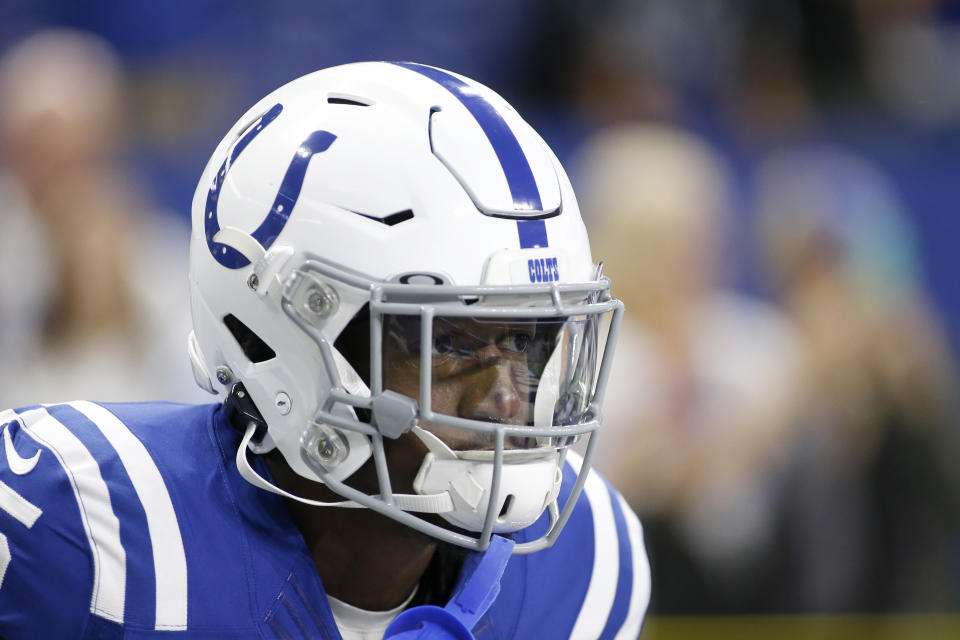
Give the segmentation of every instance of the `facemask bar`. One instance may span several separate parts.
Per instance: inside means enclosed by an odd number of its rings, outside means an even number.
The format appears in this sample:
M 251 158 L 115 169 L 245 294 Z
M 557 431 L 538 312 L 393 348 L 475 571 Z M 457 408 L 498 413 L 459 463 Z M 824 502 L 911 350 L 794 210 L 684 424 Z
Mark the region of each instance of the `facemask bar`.
M 421 317 L 420 392 L 417 420 L 493 435 L 494 441 L 491 495 L 499 495 L 504 458 L 506 437 L 572 439 L 579 435 L 589 435 L 582 467 L 562 512 L 554 499 L 548 506 L 549 528 L 539 539 L 516 545 L 514 553 L 529 553 L 551 546 L 571 515 L 589 471 L 597 440 L 593 435 L 600 425 L 600 409 L 610 373 L 610 364 L 623 313 L 623 303 L 609 296 L 609 280 L 603 277 L 591 283 L 484 286 L 466 286 L 383 283 L 308 255 L 287 279 L 287 291 L 294 277 L 315 276 L 370 292 L 370 396 L 348 393 L 337 367 L 335 351 L 318 326 L 309 320 L 285 294 L 281 303 L 284 311 L 317 345 L 331 386 L 313 422 L 360 434 L 371 438 L 380 495 L 367 495 L 332 477 L 330 473 L 306 454 L 301 457 L 325 484 L 347 499 L 381 513 L 428 535 L 468 548 L 482 550 L 489 546 L 499 505 L 491 499 L 478 537 L 468 536 L 426 521 L 395 504 L 410 496 L 393 496 L 383 445 L 383 436 L 374 425 L 334 414 L 333 409 L 339 403 L 357 409 L 372 409 L 373 399 L 383 393 L 383 317 L 388 314 L 417 316 Z M 592 397 L 580 424 L 538 427 L 499 424 L 437 413 L 432 410 L 432 363 L 433 321 L 436 316 L 500 319 L 534 319 L 582 316 L 595 319 L 612 310 L 612 317 Z M 492 299 L 540 303 L 536 306 L 488 306 Z M 598 329 L 587 327 L 587 333 Z M 587 334 L 581 339 L 594 339 Z

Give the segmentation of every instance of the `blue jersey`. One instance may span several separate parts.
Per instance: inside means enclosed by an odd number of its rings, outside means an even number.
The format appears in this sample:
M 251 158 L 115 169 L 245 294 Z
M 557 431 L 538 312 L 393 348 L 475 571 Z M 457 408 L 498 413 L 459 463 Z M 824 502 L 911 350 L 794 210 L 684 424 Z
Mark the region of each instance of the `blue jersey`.
M 240 477 L 233 462 L 239 439 L 217 405 L 197 406 L 157 403 L 100 405 L 86 401 L 0 413 L 4 453 L 0 457 L 0 636 L 7 638 L 136 638 L 162 636 L 221 638 L 340 638 L 311 555 L 280 497 L 253 487 Z M 649 573 L 639 522 L 620 496 L 597 473 L 591 473 L 572 517 L 552 549 L 510 558 L 501 580 L 499 595 L 473 629 L 476 638 L 635 638 L 639 632 L 649 596 Z M 514 537 L 521 541 L 539 536 L 546 525 L 544 519 Z M 563 495 L 572 488 L 573 470 L 565 468 Z M 264 461 L 256 456 L 257 471 L 268 474 Z

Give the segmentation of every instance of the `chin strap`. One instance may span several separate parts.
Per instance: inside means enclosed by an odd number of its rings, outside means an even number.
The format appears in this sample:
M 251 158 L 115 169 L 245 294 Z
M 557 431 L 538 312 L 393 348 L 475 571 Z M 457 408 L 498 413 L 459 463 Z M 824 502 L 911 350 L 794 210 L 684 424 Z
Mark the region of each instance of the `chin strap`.
M 351 500 L 332 502 L 317 501 L 292 494 L 278 487 L 264 478 L 251 466 L 246 453 L 249 445 L 257 429 L 257 424 L 251 421 L 248 425 L 238 448 L 236 456 L 236 463 L 239 473 L 246 481 L 259 488 L 295 501 L 314 506 L 350 508 L 367 508 L 367 505 Z M 452 499 L 447 492 L 423 495 L 405 494 L 392 494 L 394 505 L 401 510 L 422 513 L 436 513 L 440 514 L 452 511 L 454 507 Z M 379 502 L 383 502 L 382 498 L 378 495 L 367 496 Z
M 500 592 L 500 580 L 515 546 L 515 541 L 499 536 L 493 536 L 487 550 L 482 553 L 471 554 L 465 562 L 459 583 L 449 603 L 443 608 L 430 605 L 415 607 L 402 612 L 386 629 L 383 639 L 402 640 L 473 640 L 475 636 L 471 632 L 496 599 Z

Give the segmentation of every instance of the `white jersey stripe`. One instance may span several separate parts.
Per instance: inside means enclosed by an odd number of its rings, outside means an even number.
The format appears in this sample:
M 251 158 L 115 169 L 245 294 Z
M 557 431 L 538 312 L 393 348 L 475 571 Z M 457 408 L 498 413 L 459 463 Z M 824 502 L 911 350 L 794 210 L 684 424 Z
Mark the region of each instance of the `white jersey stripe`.
M 603 632 L 616 595 L 619 572 L 619 549 L 617 529 L 609 492 L 606 485 L 597 473 L 589 473 L 584 486 L 584 493 L 589 502 L 592 513 L 594 529 L 594 554 L 593 567 L 589 585 L 579 614 L 570 635 L 570 640 L 595 640 Z M 572 451 L 567 453 L 567 459 L 574 471 L 579 472 L 583 459 Z
M 119 522 L 113 510 L 108 489 L 95 459 L 79 439 L 44 409 L 40 408 L 20 414 L 24 431 L 40 444 L 49 449 L 61 464 L 70 482 L 79 508 L 84 529 L 92 552 L 94 580 L 90 609 L 92 613 L 119 623 L 123 623 L 125 600 L 126 576 L 126 554 L 120 540 Z
M 187 567 L 181 533 L 173 505 L 162 476 L 144 445 L 119 419 L 106 409 L 92 402 L 80 401 L 68 404 L 83 414 L 97 426 L 116 451 L 130 479 L 145 512 L 151 542 L 155 572 L 156 611 L 155 630 L 181 630 L 187 627 Z
M 42 510 L 31 503 L 24 498 L 17 492 L 2 481 L 0 481 L 0 510 L 4 511 L 9 514 L 29 529 L 33 526 L 36 521 L 42 514 Z
M 11 560 L 11 555 L 7 538 L 4 534 L 0 533 L 0 588 L 2 588 L 3 581 L 8 567 Z
M 641 524 L 639 520 L 621 495 L 617 492 L 617 498 L 625 519 L 630 542 L 633 570 L 633 582 L 630 603 L 626 618 L 615 640 L 634 640 L 639 636 L 651 593 L 651 582 L 649 562 L 646 553 Z

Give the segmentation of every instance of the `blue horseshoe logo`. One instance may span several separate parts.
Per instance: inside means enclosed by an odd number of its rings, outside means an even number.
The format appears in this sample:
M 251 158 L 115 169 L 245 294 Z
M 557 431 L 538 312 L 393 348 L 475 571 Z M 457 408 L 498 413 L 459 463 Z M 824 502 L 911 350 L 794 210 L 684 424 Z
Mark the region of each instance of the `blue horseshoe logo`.
M 337 136 L 322 129 L 310 134 L 298 148 L 289 164 L 271 208 L 263 221 L 251 235 L 265 249 L 269 249 L 286 224 L 300 194 L 307 167 L 313 156 L 328 149 Z M 242 152 L 256 136 L 280 114 L 283 108 L 281 104 L 276 104 L 263 115 L 257 125 L 249 130 L 235 146 L 229 157 L 220 167 L 209 190 L 206 202 L 205 231 L 207 245 L 214 259 L 223 266 L 232 269 L 242 268 L 250 264 L 249 260 L 237 250 L 224 244 L 213 241 L 213 237 L 220 231 L 218 216 L 218 202 L 220 191 L 227 173 Z

